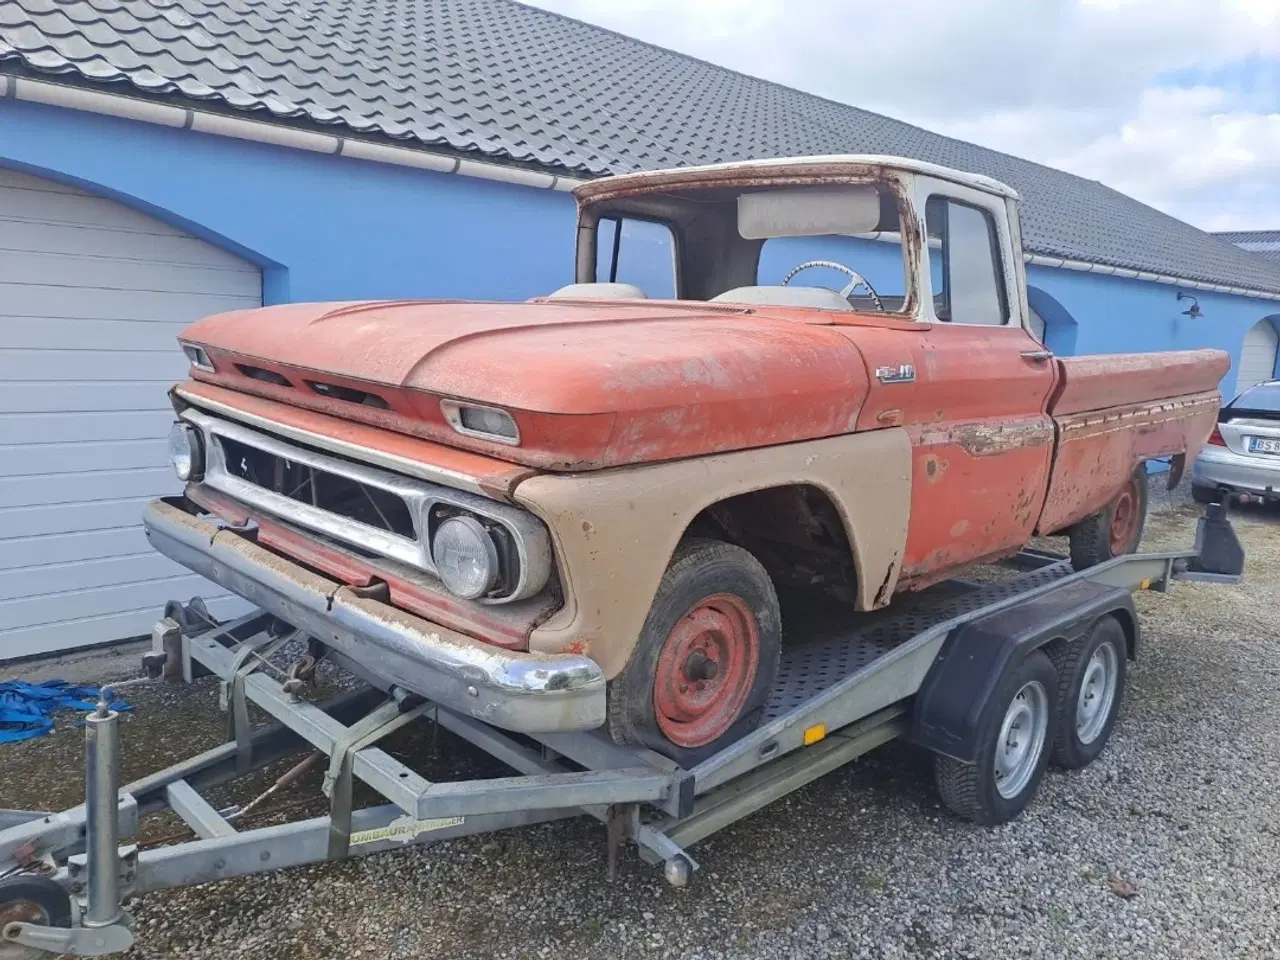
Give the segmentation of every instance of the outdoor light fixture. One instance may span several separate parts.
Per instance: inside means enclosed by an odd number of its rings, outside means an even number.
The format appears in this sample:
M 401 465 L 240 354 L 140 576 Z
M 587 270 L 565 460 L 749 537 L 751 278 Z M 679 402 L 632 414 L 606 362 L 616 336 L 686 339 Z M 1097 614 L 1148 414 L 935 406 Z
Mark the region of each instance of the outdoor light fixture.
M 1181 314 L 1194 319 L 1202 317 L 1203 313 L 1195 296 L 1179 291 L 1176 296 L 1176 301 L 1188 300 L 1192 301 L 1192 305 Z

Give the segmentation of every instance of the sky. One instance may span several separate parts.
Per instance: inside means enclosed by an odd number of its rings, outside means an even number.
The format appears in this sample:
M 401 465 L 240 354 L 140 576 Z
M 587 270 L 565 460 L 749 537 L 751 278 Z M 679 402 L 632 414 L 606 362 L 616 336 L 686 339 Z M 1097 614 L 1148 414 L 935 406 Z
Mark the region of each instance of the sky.
M 712 62 L 1095 179 L 1206 230 L 1280 229 L 1280 0 L 748 0 L 525 0 L 533 4 Z

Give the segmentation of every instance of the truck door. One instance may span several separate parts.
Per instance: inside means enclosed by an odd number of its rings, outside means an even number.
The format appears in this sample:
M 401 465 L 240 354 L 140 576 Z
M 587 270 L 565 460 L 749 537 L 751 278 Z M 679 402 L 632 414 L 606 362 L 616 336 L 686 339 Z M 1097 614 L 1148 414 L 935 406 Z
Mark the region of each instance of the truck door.
M 1045 497 L 1054 441 L 1054 425 L 1046 410 L 1058 374 L 1050 355 L 1025 327 L 1025 295 L 1015 203 L 991 194 L 921 177 L 916 201 L 924 206 L 928 244 L 921 264 L 924 325 L 916 332 L 914 382 L 907 385 L 910 401 L 903 405 L 903 423 L 914 445 L 910 525 L 899 587 L 919 587 L 945 576 L 959 564 L 1011 553 L 1031 539 Z

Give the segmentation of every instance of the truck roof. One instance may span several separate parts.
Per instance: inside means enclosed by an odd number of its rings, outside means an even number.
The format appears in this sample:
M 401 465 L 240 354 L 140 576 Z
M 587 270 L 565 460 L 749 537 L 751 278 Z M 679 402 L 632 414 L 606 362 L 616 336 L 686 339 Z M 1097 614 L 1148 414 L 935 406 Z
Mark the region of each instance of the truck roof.
M 809 176 L 864 175 L 873 170 L 892 170 L 926 175 L 1008 198 L 1018 199 L 1018 193 L 1007 185 L 989 177 L 909 158 L 882 155 L 837 154 L 829 155 L 773 158 L 663 169 L 603 177 L 578 186 L 572 192 L 580 200 L 593 200 L 602 196 L 633 192 L 645 192 L 680 186 L 710 186 L 720 182 L 738 181 L 747 178 L 764 181 Z

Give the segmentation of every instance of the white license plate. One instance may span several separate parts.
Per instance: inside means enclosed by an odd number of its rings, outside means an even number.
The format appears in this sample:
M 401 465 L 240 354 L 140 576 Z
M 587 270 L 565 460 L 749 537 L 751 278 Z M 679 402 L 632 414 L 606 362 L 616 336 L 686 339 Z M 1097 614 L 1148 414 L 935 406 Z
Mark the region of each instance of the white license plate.
M 1252 437 L 1248 439 L 1247 448 L 1249 452 L 1257 453 L 1280 454 L 1280 439 L 1272 439 Z

